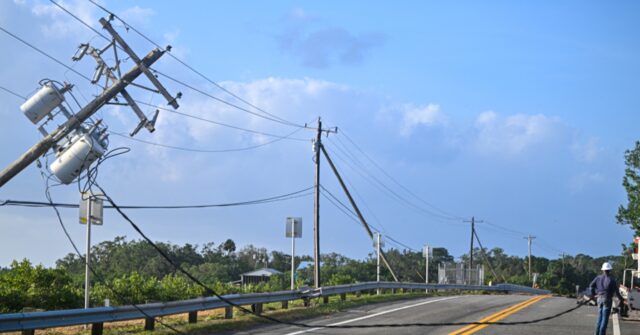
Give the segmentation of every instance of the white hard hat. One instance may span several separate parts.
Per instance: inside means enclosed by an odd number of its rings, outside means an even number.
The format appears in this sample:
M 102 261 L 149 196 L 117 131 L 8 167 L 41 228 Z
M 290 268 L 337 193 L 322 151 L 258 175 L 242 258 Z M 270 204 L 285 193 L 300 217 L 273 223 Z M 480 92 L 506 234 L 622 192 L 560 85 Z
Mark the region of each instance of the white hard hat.
M 601 270 L 612 270 L 612 267 L 610 263 L 608 262 L 604 262 L 602 266 Z

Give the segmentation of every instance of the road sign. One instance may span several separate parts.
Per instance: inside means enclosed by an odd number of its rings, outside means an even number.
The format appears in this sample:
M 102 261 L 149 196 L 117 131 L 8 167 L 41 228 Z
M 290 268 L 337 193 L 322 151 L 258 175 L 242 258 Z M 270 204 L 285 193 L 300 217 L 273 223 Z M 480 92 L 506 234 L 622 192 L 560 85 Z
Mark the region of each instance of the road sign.
M 426 257 L 432 257 L 433 253 L 433 248 L 427 245 L 426 244 L 423 248 L 423 256 Z
M 288 217 L 286 220 L 286 237 L 292 237 L 292 235 L 294 235 L 293 237 L 297 238 L 301 238 L 302 236 L 302 218 L 300 217 Z

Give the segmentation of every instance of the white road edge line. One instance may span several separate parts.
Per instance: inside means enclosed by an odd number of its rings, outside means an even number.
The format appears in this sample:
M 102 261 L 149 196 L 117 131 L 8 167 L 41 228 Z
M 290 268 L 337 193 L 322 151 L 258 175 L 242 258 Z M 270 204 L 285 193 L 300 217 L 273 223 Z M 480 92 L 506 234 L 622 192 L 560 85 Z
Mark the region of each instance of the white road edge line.
M 620 327 L 618 313 L 616 313 L 612 315 L 613 323 L 613 335 L 620 335 Z
M 373 314 L 360 317 L 339 322 L 328 325 L 330 326 L 336 326 L 350 323 L 379 316 L 382 315 L 398 311 L 406 309 L 420 306 L 432 303 L 459 298 L 459 295 L 454 297 L 450 297 L 433 300 L 430 300 L 415 304 L 401 307 Z M 319 327 L 317 328 L 313 328 L 299 331 L 286 334 L 287 335 L 295 335 L 302 334 L 310 332 L 317 330 L 323 329 L 323 327 Z

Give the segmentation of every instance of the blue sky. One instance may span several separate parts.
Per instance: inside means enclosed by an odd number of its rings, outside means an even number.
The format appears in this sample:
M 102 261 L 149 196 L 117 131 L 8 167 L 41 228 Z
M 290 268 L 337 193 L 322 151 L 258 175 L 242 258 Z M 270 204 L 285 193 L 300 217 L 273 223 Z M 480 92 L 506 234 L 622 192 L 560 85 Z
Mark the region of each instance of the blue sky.
M 517 3 L 508 1 L 439 3 L 431 2 L 276 2 L 200 1 L 178 6 L 173 2 L 143 1 L 101 2 L 161 45 L 171 44 L 175 55 L 257 106 L 295 123 L 311 122 L 321 115 L 326 125 L 339 127 L 339 133 L 323 140 L 370 222 L 386 234 L 418 250 L 424 243 L 448 248 L 456 257 L 468 250 L 469 226 L 460 219 L 444 219 L 434 212 L 445 211 L 447 217 L 482 218 L 477 231 L 485 247 L 503 247 L 508 253 L 523 255 L 528 251 L 524 234 L 535 235 L 533 254 L 557 258 L 559 253 L 603 255 L 620 253 L 620 244 L 632 241 L 631 229 L 615 224 L 616 209 L 626 200 L 622 185 L 624 151 L 638 141 L 640 57 L 638 4 L 573 1 Z M 112 135 L 110 147 L 128 146 L 133 151 L 107 161 L 100 169 L 100 184 L 121 204 L 168 204 L 213 203 L 247 200 L 296 191 L 313 185 L 312 131 L 302 129 L 292 136 L 305 141 L 283 140 L 252 150 L 224 153 L 192 153 L 149 146 Z M 312 196 L 283 202 L 249 207 L 183 211 L 137 211 L 130 214 L 154 240 L 199 244 L 232 238 L 242 245 L 251 244 L 287 252 L 290 243 L 284 238 L 284 218 L 301 215 L 305 225 L 299 251 L 312 255 Z M 94 33 L 46 1 L 18 0 L 0 2 L 0 25 L 90 76 L 94 67 L 88 59 L 74 65 L 69 59 L 80 42 L 104 43 Z M 0 266 L 24 257 L 49 265 L 72 250 L 50 209 L 0 207 Z M 29 96 L 43 77 L 76 83 L 74 91 L 82 103 L 100 91 L 77 76 L 2 33 L 2 46 L 0 76 L 0 85 Z M 162 111 L 155 134 L 139 133 L 136 138 L 163 144 L 200 149 L 241 148 L 268 143 L 269 137 L 231 130 Z M 182 91 L 181 112 L 268 133 L 287 134 L 296 129 L 243 113 L 160 77 L 171 92 Z M 322 252 L 337 252 L 361 259 L 373 250 L 363 229 L 322 198 Z M 35 128 L 18 110 L 21 100 L 0 91 L 0 165 L 6 166 L 40 138 Z M 0 190 L 0 199 L 44 200 L 43 180 L 34 164 Z M 226 101 L 239 103 L 165 55 L 156 68 Z M 106 107 L 98 114 L 113 132 L 127 133 L 135 127 L 134 113 L 125 108 Z M 115 213 L 107 212 L 105 225 L 95 229 L 94 241 L 107 240 L 119 235 L 138 238 Z M 60 2 L 97 29 L 103 12 L 84 0 Z M 63 210 L 63 217 L 76 243 L 83 244 L 85 234 L 74 210 Z M 71 185 L 51 189 L 55 201 L 78 202 L 77 186 Z M 145 40 L 115 24 L 140 56 L 153 48 Z M 342 201 L 347 203 L 327 165 L 322 163 L 322 184 Z M 350 138 L 388 174 L 425 201 L 414 199 L 362 155 Z M 160 105 L 163 100 L 143 91 L 133 91 L 138 99 Z M 387 187 L 423 209 L 397 201 Z

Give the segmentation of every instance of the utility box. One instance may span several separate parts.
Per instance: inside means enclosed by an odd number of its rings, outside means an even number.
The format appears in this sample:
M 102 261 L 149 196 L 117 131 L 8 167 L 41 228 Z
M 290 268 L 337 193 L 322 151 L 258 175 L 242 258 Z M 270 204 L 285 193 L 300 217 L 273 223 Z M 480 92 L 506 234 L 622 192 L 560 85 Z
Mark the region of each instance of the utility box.
M 91 225 L 103 225 L 103 195 L 90 192 L 82 192 L 79 207 L 79 224 L 87 224 L 88 220 L 89 213 L 88 212 L 89 206 L 91 206 Z
M 50 167 L 54 175 L 64 184 L 68 184 L 72 182 L 97 159 L 101 157 L 106 152 L 106 145 L 89 134 L 81 134 L 74 137 L 68 147 L 63 150 L 57 157 Z
M 52 112 L 56 108 L 61 105 L 64 100 L 62 92 L 56 88 L 53 83 L 50 82 L 45 84 L 32 96 L 20 106 L 20 109 L 23 113 L 33 124 L 37 124 L 41 120 Z

